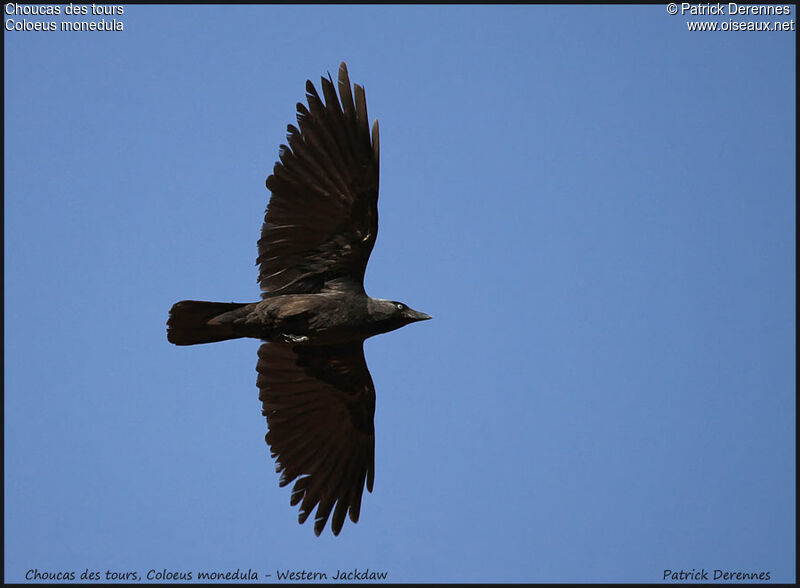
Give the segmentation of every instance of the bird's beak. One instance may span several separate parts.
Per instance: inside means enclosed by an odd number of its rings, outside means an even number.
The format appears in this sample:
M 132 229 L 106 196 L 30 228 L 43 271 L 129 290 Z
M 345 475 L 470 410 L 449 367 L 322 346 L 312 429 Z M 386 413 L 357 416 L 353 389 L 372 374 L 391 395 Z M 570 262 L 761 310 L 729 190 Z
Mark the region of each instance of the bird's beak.
M 425 313 L 420 312 L 409 309 L 406 316 L 413 321 L 419 321 L 428 320 L 432 318 L 431 316 Z

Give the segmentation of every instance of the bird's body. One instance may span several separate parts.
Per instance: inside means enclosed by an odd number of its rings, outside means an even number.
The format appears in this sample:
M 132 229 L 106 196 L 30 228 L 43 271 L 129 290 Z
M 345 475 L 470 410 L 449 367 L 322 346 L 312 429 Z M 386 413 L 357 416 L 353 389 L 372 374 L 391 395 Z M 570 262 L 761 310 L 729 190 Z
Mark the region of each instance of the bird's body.
M 377 120 L 370 131 L 363 88 L 356 84 L 352 89 L 344 62 L 339 68 L 338 97 L 331 79 L 322 78 L 323 102 L 310 80 L 306 86 L 308 108 L 298 102 L 298 127 L 288 126 L 288 145 L 281 145 L 280 157 L 266 183 L 271 195 L 258 244 L 262 300 L 251 303 L 227 303 L 186 300 L 173 304 L 168 321 L 167 340 L 177 345 L 191 345 L 248 337 L 262 340 L 257 363 L 259 395 L 269 430 L 265 438 L 277 463 L 281 487 L 295 480 L 290 503 L 300 505 L 299 519 L 302 524 L 316 506 L 314 532 L 319 535 L 331 515 L 333 533 L 338 535 L 347 514 L 354 523 L 358 521 L 364 485 L 371 492 L 374 478 L 374 430 L 375 390 L 363 353 L 363 340 L 430 317 L 398 302 L 368 297 L 362 281 L 379 226 L 377 212 L 379 148 Z
M 312 294 L 287 294 L 267 297 L 256 303 L 230 303 L 231 308 L 208 306 L 219 304 L 200 301 L 181 301 L 174 306 L 173 315 L 180 317 L 191 313 L 190 309 L 208 309 L 214 316 L 205 320 L 203 335 L 228 339 L 245 337 L 256 338 L 271 342 L 310 345 L 327 345 L 362 341 L 366 338 L 396 329 L 413 320 L 424 320 L 427 316 L 407 308 L 397 309 L 398 302 L 372 298 L 364 294 L 345 292 L 324 292 Z M 212 341 L 177 338 L 177 334 L 173 334 L 173 344 L 188 345 Z

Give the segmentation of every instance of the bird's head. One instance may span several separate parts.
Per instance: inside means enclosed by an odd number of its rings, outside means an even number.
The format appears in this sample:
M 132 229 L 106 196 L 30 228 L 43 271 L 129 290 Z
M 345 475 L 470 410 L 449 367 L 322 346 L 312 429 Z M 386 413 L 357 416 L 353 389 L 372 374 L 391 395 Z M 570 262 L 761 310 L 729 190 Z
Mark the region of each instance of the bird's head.
M 431 319 L 430 315 L 414 310 L 403 303 L 395 301 L 371 298 L 369 301 L 369 311 L 371 317 L 380 330 L 378 332 L 382 333 L 397 329 L 410 323 L 420 321 Z

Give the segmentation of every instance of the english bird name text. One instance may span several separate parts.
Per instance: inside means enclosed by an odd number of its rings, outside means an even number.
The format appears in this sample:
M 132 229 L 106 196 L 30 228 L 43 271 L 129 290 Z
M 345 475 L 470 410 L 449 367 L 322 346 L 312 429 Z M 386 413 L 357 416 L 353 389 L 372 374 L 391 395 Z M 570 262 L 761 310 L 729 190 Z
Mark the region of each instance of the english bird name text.
M 355 569 L 349 570 L 340 569 L 332 576 L 325 572 L 302 570 L 276 570 L 276 576 L 279 581 L 311 581 L 328 580 L 343 581 L 347 582 L 352 581 L 384 581 L 388 579 L 388 571 L 372 571 L 368 568 L 364 570 Z

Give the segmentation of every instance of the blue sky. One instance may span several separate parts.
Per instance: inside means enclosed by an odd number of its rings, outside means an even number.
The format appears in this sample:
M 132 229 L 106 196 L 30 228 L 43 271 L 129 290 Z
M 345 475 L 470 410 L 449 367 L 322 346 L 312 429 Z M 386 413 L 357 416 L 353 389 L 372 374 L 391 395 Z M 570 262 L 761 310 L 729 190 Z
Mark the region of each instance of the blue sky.
M 685 17 L 655 6 L 125 6 L 123 32 L 5 32 L 5 348 L 5 580 L 24 580 L 29 570 L 127 572 L 253 569 L 269 582 L 279 570 L 325 572 L 331 580 L 338 569 L 387 571 L 391 581 L 662 581 L 664 570 L 768 572 L 774 582 L 795 579 L 795 155 L 795 32 L 688 32 Z M 256 242 L 269 195 L 264 186 L 307 80 L 335 71 L 341 59 L 366 91 L 369 113 L 381 126 L 380 230 L 365 280 L 370 295 L 401 300 L 435 318 L 367 341 L 366 355 L 377 390 L 375 488 L 364 497 L 360 523 L 315 539 L 311 524 L 298 525 L 268 453 L 255 380 L 257 340 L 178 348 L 165 341 L 166 312 L 177 299 L 256 301 Z

